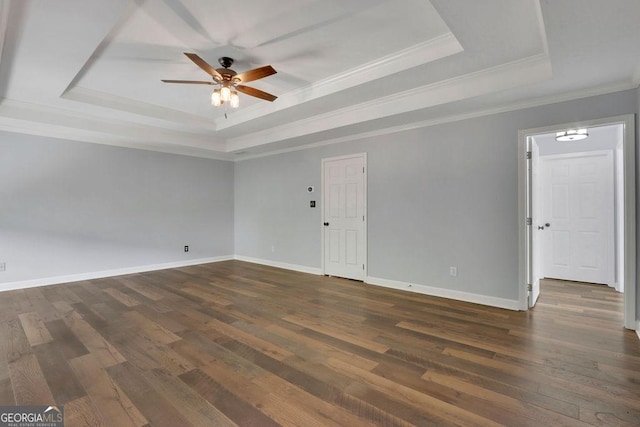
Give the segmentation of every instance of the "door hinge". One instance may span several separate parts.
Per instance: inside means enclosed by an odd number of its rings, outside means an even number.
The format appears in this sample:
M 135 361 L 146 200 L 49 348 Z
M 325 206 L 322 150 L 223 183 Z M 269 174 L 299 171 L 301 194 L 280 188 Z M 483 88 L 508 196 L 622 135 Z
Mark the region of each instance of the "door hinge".
M 527 218 L 526 219 L 526 225 L 528 226 L 532 225 L 532 219 L 533 218 L 529 217 Z
M 363 271 L 365 269 L 365 265 L 363 264 L 362 268 L 363 266 Z
M 532 153 L 531 151 L 527 151 L 526 154 L 526 159 L 531 159 L 532 157 Z
M 365 168 L 363 166 L 362 170 L 364 174 L 365 171 Z
M 527 291 L 531 292 L 532 290 L 532 284 L 527 284 Z

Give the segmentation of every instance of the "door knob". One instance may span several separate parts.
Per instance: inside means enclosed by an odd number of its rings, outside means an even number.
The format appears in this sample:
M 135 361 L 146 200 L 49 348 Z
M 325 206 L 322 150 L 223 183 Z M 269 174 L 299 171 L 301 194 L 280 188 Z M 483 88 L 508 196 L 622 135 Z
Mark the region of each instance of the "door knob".
M 544 226 L 538 226 L 538 230 L 544 230 Z
M 324 222 L 324 226 L 329 226 L 329 222 Z

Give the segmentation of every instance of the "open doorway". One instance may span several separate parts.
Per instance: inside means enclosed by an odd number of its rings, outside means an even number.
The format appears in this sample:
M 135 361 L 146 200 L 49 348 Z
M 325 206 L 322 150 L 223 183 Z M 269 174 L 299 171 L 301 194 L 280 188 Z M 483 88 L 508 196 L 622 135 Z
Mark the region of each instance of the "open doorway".
M 521 223 L 520 303 L 523 310 L 534 306 L 540 291 L 540 278 L 550 278 L 604 284 L 624 293 L 624 323 L 626 328 L 635 329 L 635 273 L 635 202 L 634 123 L 633 116 L 614 118 L 520 131 L 519 191 Z M 557 132 L 584 128 L 589 136 L 581 141 L 556 141 Z
M 623 203 L 622 154 L 623 128 L 621 124 L 588 128 L 587 138 L 574 141 L 557 141 L 555 132 L 530 136 L 531 159 L 532 239 L 532 283 L 534 291 L 539 289 L 539 279 L 546 278 L 607 285 L 623 293 L 624 279 L 621 260 L 624 256 L 622 221 Z M 530 306 L 534 305 L 537 294 L 532 293 Z

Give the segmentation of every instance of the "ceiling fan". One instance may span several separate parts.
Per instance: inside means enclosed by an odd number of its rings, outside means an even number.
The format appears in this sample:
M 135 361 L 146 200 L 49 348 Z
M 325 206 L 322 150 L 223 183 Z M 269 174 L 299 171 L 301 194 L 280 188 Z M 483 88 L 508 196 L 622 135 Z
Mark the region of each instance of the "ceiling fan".
M 261 90 L 241 84 L 242 83 L 258 80 L 276 73 L 275 69 L 269 65 L 239 73 L 229 68 L 233 65 L 234 59 L 229 57 L 221 57 L 218 61 L 223 68 L 215 69 L 195 53 L 183 53 L 197 65 L 211 76 L 213 81 L 170 80 L 160 80 L 166 83 L 196 84 L 213 85 L 219 85 L 219 88 L 214 89 L 211 98 L 212 105 L 218 106 L 226 102 L 236 109 L 239 105 L 239 99 L 237 91 L 255 97 L 272 102 L 278 97 Z

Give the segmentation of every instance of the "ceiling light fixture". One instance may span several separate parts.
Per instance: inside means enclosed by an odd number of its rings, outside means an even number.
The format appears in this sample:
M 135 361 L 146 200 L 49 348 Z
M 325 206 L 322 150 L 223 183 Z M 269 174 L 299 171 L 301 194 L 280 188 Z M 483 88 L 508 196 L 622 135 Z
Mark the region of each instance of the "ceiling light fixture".
M 556 133 L 556 141 L 568 141 L 568 142 L 581 140 L 586 139 L 589 135 L 587 129 L 571 129 L 559 132 Z

